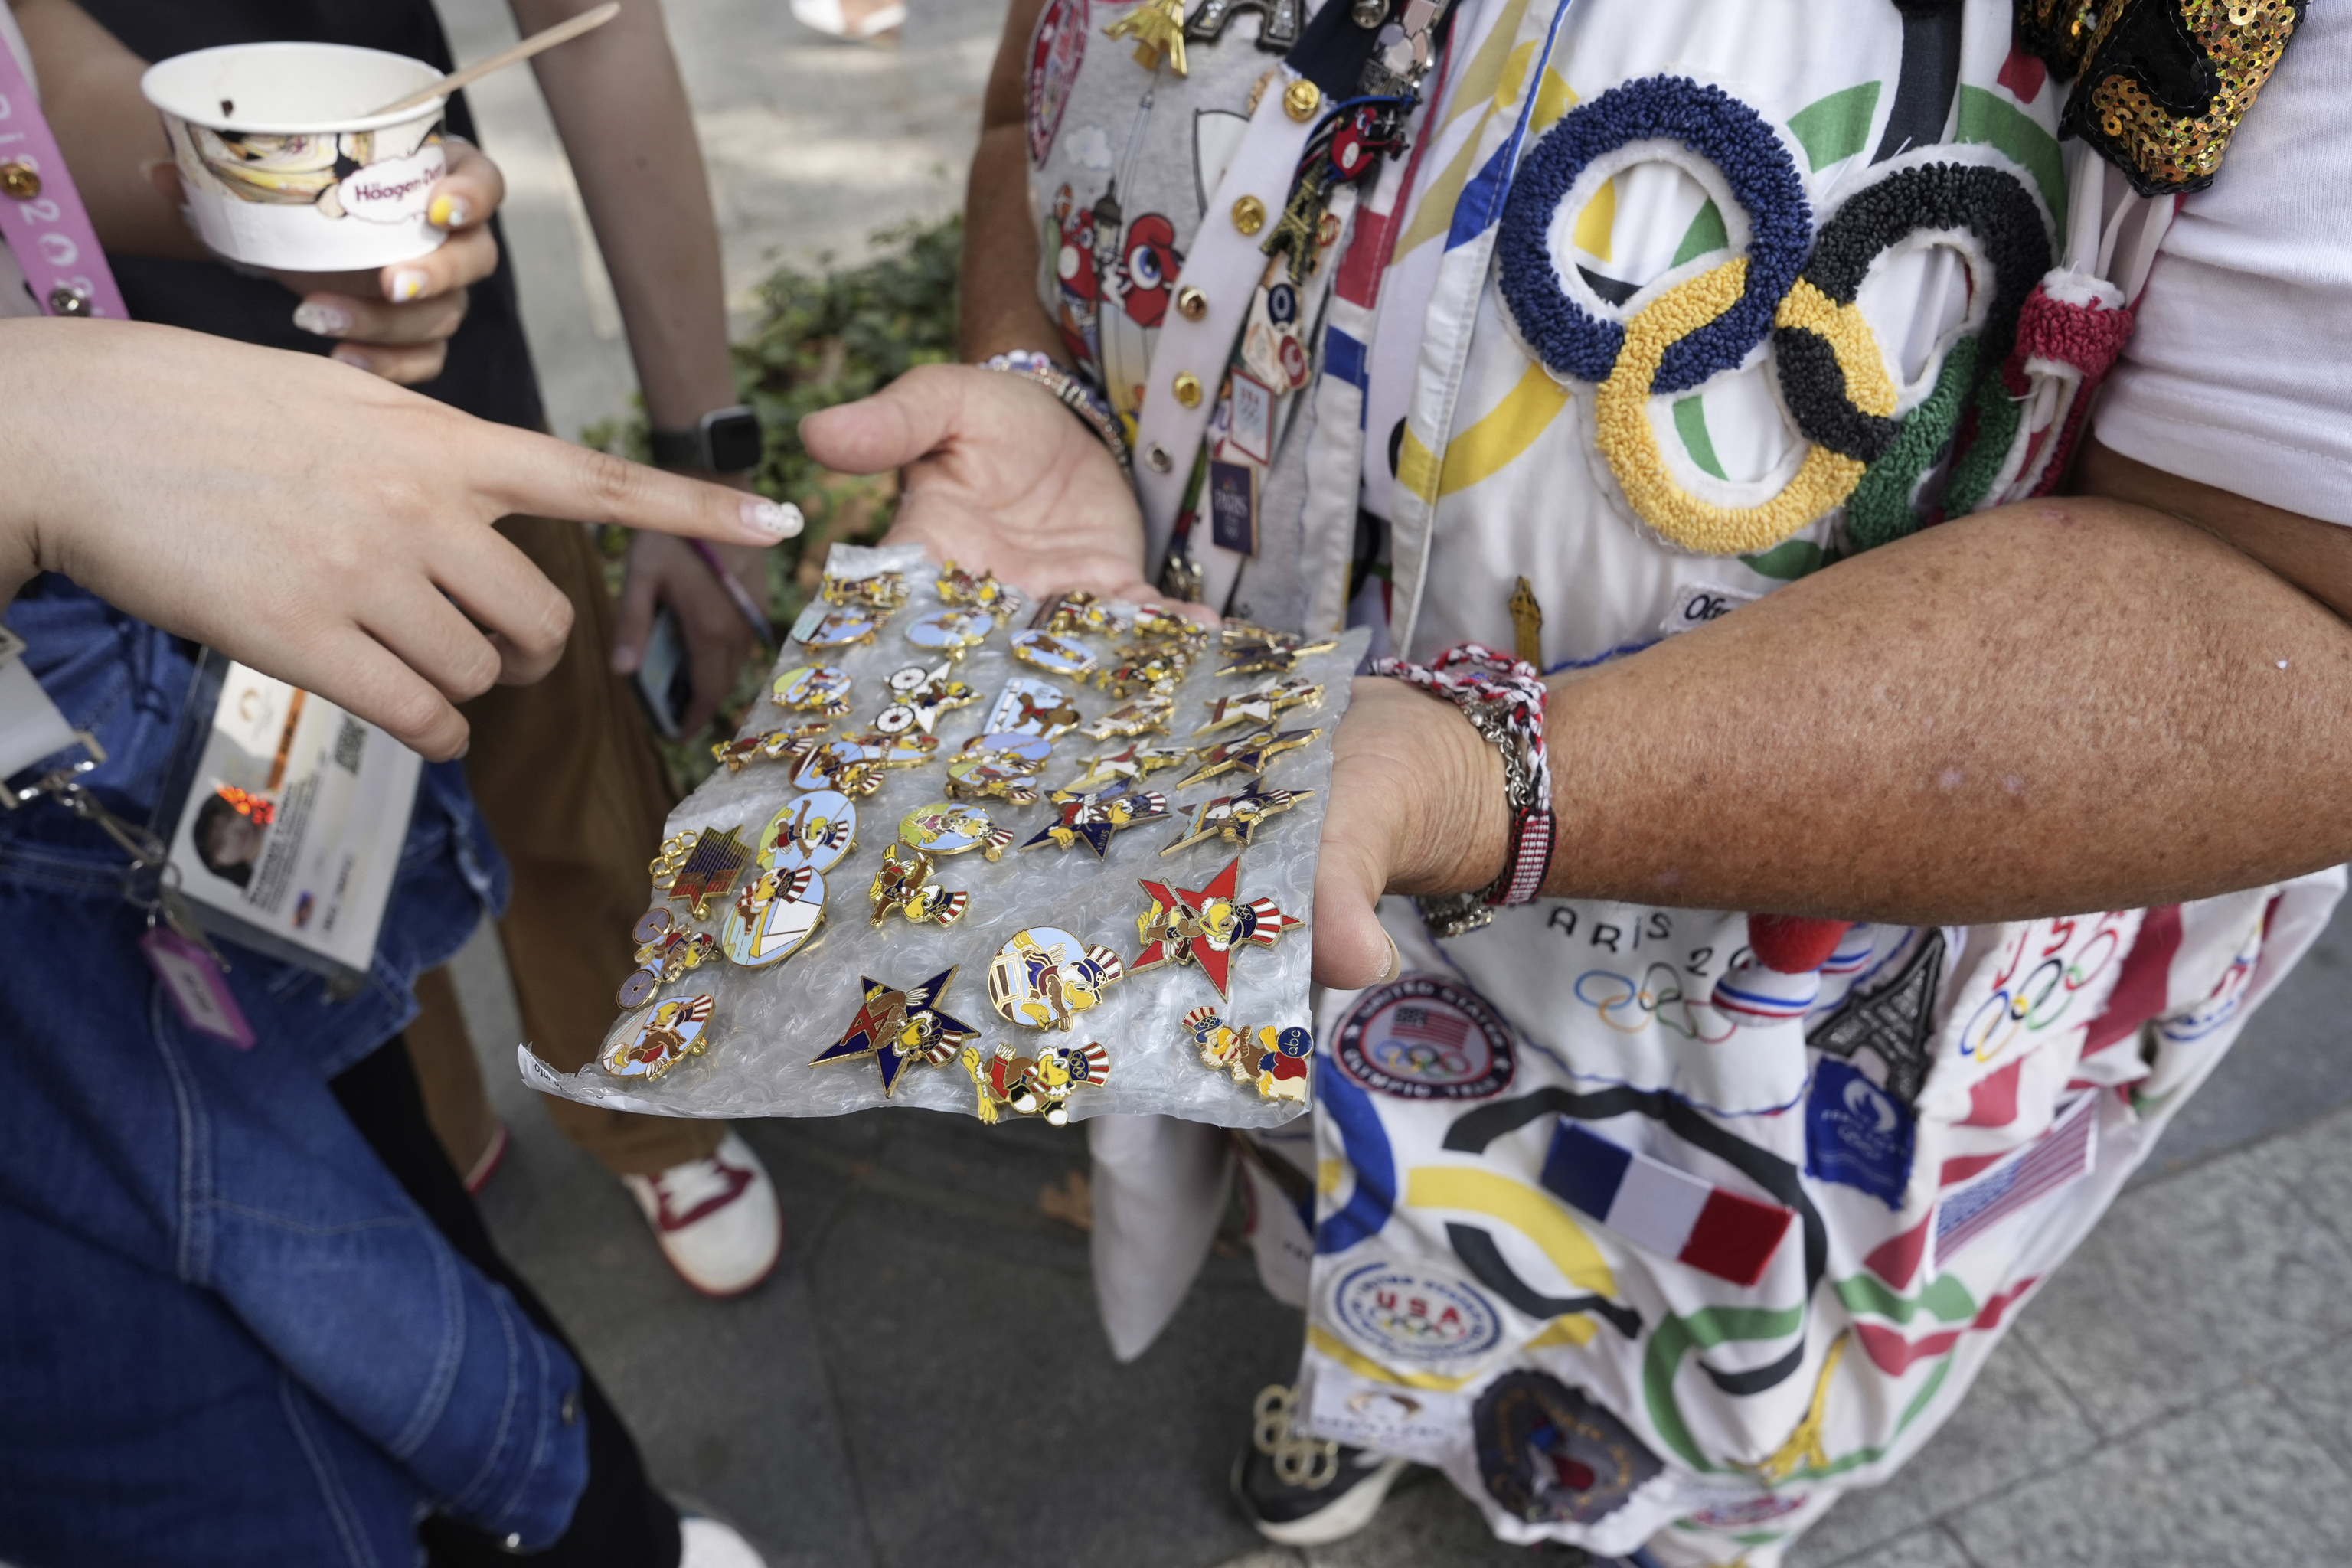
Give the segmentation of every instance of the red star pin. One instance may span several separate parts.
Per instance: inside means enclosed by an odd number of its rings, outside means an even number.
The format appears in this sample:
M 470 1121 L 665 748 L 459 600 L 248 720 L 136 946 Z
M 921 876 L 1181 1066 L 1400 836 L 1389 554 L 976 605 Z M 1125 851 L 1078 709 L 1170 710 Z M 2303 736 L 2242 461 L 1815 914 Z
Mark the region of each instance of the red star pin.
M 1237 894 L 1238 857 L 1203 888 L 1195 891 L 1146 879 L 1139 883 L 1153 902 L 1137 922 L 1144 948 L 1130 971 L 1139 973 L 1170 964 L 1192 963 L 1199 967 L 1222 997 L 1230 999 L 1230 967 L 1235 950 L 1246 943 L 1270 948 L 1286 931 L 1306 923 L 1278 909 L 1269 898 L 1241 901 Z

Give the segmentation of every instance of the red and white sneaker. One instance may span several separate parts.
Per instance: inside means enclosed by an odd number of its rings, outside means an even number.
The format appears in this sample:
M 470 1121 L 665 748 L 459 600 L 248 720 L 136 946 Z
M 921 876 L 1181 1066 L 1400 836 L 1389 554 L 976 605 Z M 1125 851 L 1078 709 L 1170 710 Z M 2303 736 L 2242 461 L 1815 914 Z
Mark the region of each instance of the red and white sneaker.
M 652 1226 L 665 1257 L 686 1281 L 707 1296 L 729 1297 L 751 1290 L 772 1270 L 781 1254 L 783 1226 L 774 1185 L 754 1153 L 731 1129 L 712 1155 L 672 1166 L 651 1176 L 625 1175 L 621 1178 Z

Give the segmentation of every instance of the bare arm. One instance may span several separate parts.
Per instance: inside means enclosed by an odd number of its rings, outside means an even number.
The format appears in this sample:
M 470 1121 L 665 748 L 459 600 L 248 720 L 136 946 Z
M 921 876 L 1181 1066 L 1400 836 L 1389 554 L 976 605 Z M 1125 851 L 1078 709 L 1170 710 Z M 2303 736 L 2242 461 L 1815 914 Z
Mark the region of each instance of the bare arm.
M 1711 624 L 1575 679 L 1555 679 L 1548 728 L 1561 833 L 1549 894 L 1920 923 L 1985 921 L 2171 901 L 2275 880 L 2352 858 L 2352 626 L 2270 567 L 2352 605 L 2352 531 L 2273 510 L 2095 453 L 2084 482 L 2168 501 L 2169 511 L 2096 494 L 2027 503 L 1955 521 L 1841 563 Z M 1497 756 L 1449 709 L 1392 681 L 1363 681 L 1347 728 L 1327 831 L 1318 972 L 1330 984 L 1360 984 L 1386 964 L 1385 942 L 1359 913 L 1379 891 L 1455 890 L 1484 885 L 1502 866 L 1506 826 Z
M 1024 68 L 1030 37 L 1045 0 L 1012 0 L 984 99 L 981 135 L 968 181 L 963 257 L 959 286 L 960 353 L 968 363 L 1018 348 L 1045 352 L 1066 364 L 1068 356 L 1037 298 L 1038 230 L 1029 197 Z
M 98 234 L 108 247 L 121 254 L 200 259 L 208 254 L 152 179 L 148 169 L 173 155 L 157 114 L 143 100 L 138 83 L 147 65 L 69 0 L 12 0 L 12 6 L 39 71 L 42 103 Z

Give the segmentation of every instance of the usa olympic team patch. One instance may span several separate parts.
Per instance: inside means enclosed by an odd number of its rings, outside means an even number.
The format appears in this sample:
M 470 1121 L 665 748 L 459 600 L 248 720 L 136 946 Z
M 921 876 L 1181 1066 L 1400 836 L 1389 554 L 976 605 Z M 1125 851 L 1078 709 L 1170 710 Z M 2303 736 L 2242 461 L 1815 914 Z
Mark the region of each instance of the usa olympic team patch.
M 1507 1088 L 1515 1073 L 1514 1035 L 1498 1013 L 1475 992 L 1444 977 L 1414 973 L 1364 994 L 1342 1022 L 1334 1049 L 1339 1061 L 1352 1079 L 1373 1090 L 1402 1099 L 1463 1100 L 1488 1098 Z
M 1086 48 L 1089 0 L 1053 0 L 1040 17 L 1031 42 L 1026 97 L 1028 145 L 1033 165 L 1042 168 L 1054 144 Z
M 1426 1366 L 1457 1366 L 1481 1359 L 1499 1346 L 1504 1333 L 1501 1316 L 1480 1291 L 1465 1280 L 1424 1265 L 1382 1260 L 1362 1265 L 1343 1275 L 1332 1289 L 1332 1317 L 1352 1339 L 1381 1361 Z

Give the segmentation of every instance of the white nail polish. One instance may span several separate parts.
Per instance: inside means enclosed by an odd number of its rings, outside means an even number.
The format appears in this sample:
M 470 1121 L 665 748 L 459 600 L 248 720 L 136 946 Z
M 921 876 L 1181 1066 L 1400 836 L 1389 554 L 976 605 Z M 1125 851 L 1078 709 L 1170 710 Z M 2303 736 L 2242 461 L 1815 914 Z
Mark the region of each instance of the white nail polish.
M 429 275 L 422 269 L 406 268 L 394 272 L 393 279 L 392 298 L 395 303 L 412 302 L 424 297 L 429 284 Z
M 780 539 L 796 536 L 803 530 L 804 519 L 799 509 L 790 503 L 776 503 L 761 497 L 745 498 L 741 505 L 741 517 L 748 527 L 770 538 Z
M 300 330 L 324 337 L 339 338 L 349 332 L 354 324 L 352 314 L 340 306 L 316 301 L 305 301 L 298 306 L 293 315 L 294 324 Z

